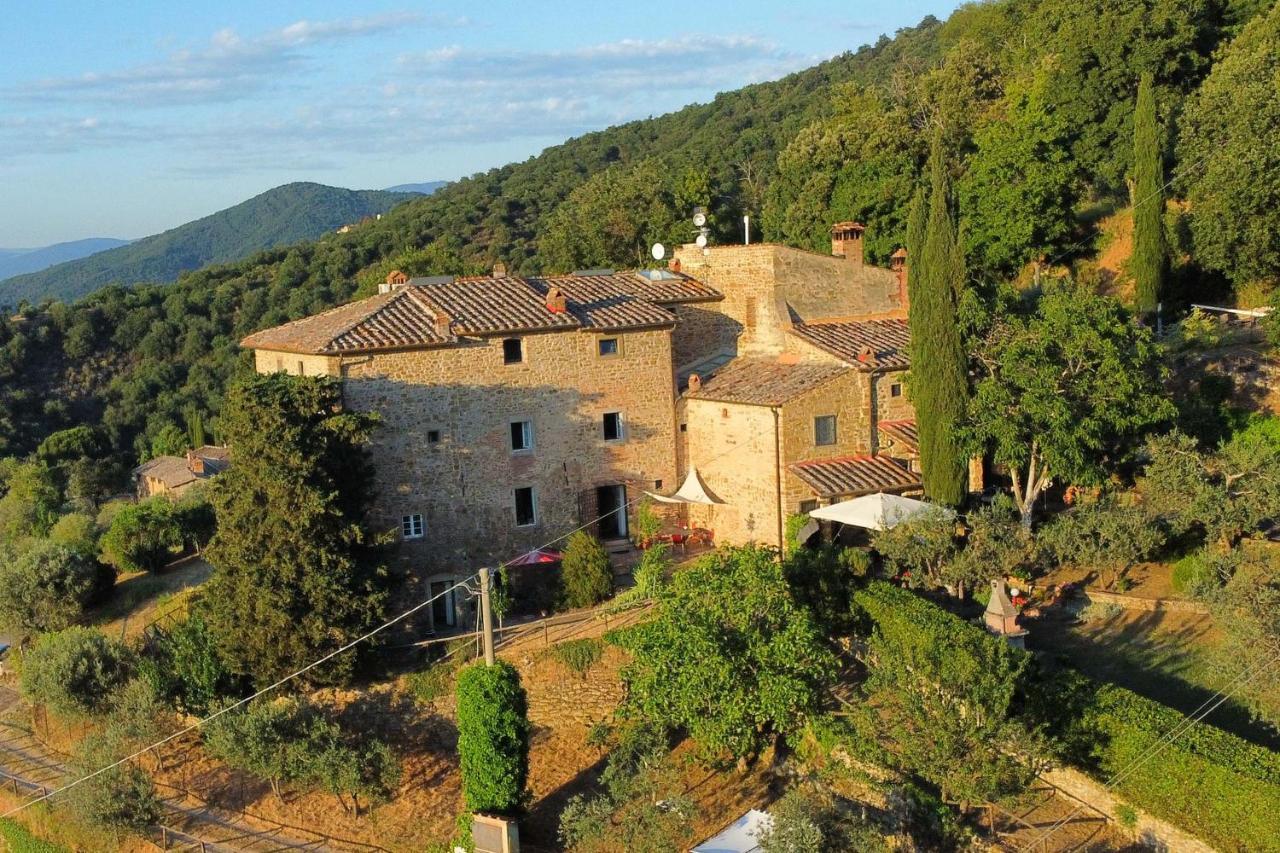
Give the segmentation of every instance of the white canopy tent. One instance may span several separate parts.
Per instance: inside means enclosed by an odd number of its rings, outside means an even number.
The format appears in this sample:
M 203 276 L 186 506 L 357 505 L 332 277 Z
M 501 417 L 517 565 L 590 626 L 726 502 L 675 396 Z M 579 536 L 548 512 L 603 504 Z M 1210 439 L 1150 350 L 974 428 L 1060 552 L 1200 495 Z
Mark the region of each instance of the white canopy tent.
M 905 521 L 933 512 L 940 511 L 950 518 L 954 518 L 954 511 L 921 501 L 892 494 L 876 493 L 818 508 L 809 513 L 810 517 L 875 530 L 889 529 Z
M 755 809 L 751 809 L 717 835 L 693 847 L 690 853 L 757 853 L 761 849 L 757 840 L 760 834 L 772 827 L 771 815 Z
M 695 467 L 691 467 L 684 481 L 676 492 L 671 495 L 662 495 L 651 492 L 644 493 L 658 502 L 675 504 L 680 503 L 710 505 L 721 505 L 725 502 L 712 493 L 702 480 Z

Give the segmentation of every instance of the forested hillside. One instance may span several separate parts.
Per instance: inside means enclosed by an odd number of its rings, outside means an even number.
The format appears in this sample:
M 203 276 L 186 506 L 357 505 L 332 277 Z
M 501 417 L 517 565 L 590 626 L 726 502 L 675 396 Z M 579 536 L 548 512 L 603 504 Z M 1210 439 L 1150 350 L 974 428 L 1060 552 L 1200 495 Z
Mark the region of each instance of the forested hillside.
M 674 113 L 585 135 L 526 160 L 452 183 L 431 196 L 412 199 L 360 229 L 188 273 L 169 286 L 104 289 L 77 303 L 27 310 L 0 326 L 0 455 L 30 452 L 52 431 L 87 422 L 100 430 L 101 452 L 123 464 L 145 455 L 195 411 L 214 432 L 227 378 L 247 363 L 235 344 L 244 334 L 326 308 L 372 289 L 391 267 L 418 274 L 480 272 L 500 260 L 519 272 L 642 264 L 651 243 L 689 240 L 688 213 L 695 203 L 709 207 L 716 240 L 741 240 L 741 216 L 749 212 L 759 237 L 815 248 L 825 244 L 829 222 L 855 218 L 868 224 L 868 252 L 879 261 L 902 243 L 907 204 L 920 182 L 930 134 L 939 129 L 946 140 L 971 276 L 1011 277 L 1035 258 L 1066 264 L 1095 252 L 1091 221 L 1130 204 L 1133 109 L 1140 74 L 1152 74 L 1171 197 L 1197 202 L 1171 204 L 1165 221 L 1182 288 L 1244 287 L 1274 281 L 1280 269 L 1274 250 L 1280 214 L 1264 203 L 1280 172 L 1275 120 L 1280 14 L 1261 0 L 1005 0 L 962 8 L 944 23 L 930 18 L 879 43 L 775 82 L 750 86 Z M 1255 242 L 1268 234 L 1267 250 L 1243 255 L 1209 248 Z M 1221 200 L 1239 192 L 1251 207 L 1247 217 L 1227 213 Z M 1225 151 L 1255 151 L 1244 168 L 1221 162 Z
M 312 183 L 300 182 L 280 186 L 227 209 L 127 245 L 0 282 L 0 305 L 17 305 L 23 300 L 37 302 L 48 297 L 70 301 L 108 284 L 168 283 L 177 279 L 180 274 L 209 264 L 236 261 L 259 251 L 316 238 L 340 226 L 382 213 L 415 195 L 385 191 L 355 191 Z
M 42 270 L 56 264 L 77 259 L 128 244 L 128 240 L 109 238 L 88 238 L 31 249 L 0 249 L 0 282 L 11 277 Z

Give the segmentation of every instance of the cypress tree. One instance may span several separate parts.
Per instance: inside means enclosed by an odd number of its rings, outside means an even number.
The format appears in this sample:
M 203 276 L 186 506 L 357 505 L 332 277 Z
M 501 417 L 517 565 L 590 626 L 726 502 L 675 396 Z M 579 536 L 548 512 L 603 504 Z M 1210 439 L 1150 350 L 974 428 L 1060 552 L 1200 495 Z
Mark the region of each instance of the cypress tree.
M 922 214 L 924 205 L 914 203 L 908 227 L 908 257 L 911 261 L 911 241 L 919 242 L 922 229 L 923 240 L 910 276 L 911 393 L 916 412 L 925 494 L 937 503 L 959 506 L 965 494 L 966 459 L 957 434 L 967 406 L 967 366 L 957 316 L 957 297 L 964 285 L 963 256 L 959 249 L 955 224 L 951 209 L 949 184 L 941 139 L 935 135 L 930 156 L 930 187 L 927 219 Z
M 1134 249 L 1131 267 L 1135 283 L 1135 307 L 1140 314 L 1149 314 L 1155 310 L 1160 299 L 1166 270 L 1167 256 L 1163 226 L 1163 215 L 1165 204 L 1163 187 L 1162 148 L 1156 115 L 1153 81 L 1150 73 L 1143 73 L 1139 84 L 1134 122 Z

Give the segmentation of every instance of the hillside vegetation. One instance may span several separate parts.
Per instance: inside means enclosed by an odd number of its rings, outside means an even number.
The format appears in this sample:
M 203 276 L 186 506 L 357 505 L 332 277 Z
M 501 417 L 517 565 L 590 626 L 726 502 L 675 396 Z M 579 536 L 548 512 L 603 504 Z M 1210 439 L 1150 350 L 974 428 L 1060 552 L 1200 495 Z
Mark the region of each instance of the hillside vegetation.
M 1280 156 L 1280 140 L 1250 124 L 1250 115 L 1268 115 L 1275 88 L 1246 85 L 1278 52 L 1280 13 L 1258 0 L 1140 0 L 1003 0 L 960 8 L 946 23 L 927 17 L 918 26 L 780 80 L 721 94 L 710 103 L 584 135 L 528 159 L 451 183 L 430 196 L 413 198 L 364 227 L 183 274 L 174 285 L 103 289 L 72 305 L 31 308 L 0 325 L 0 455 L 30 452 L 51 432 L 88 422 L 98 430 L 103 455 L 125 465 L 149 453 L 160 433 L 178 428 L 196 410 L 214 435 L 227 378 L 248 364 L 236 343 L 249 332 L 309 314 L 367 292 L 394 267 L 413 274 L 482 273 L 498 260 L 521 273 L 641 264 L 654 240 L 674 245 L 689 240 L 688 210 L 696 203 L 710 208 L 714 240 L 740 241 L 742 214 L 752 214 L 754 237 L 821 249 L 832 221 L 855 218 L 868 225 L 868 254 L 879 262 L 903 242 L 908 201 L 919 186 L 930 135 L 938 129 L 947 146 L 971 276 L 1001 280 L 1042 255 L 1061 265 L 1089 257 L 1096 241 L 1085 212 L 1128 206 L 1133 104 L 1140 74 L 1152 73 L 1172 195 L 1198 198 L 1207 212 L 1240 181 L 1266 184 L 1251 173 L 1217 168 L 1212 152 L 1252 144 L 1260 168 Z M 1276 278 L 1280 263 L 1252 255 L 1239 267 L 1216 249 L 1199 262 L 1201 234 L 1229 240 L 1180 204 L 1167 218 L 1178 286 L 1186 293 Z M 1250 234 L 1276 234 L 1278 213 L 1262 204 L 1249 221 Z M 1237 86 L 1250 102 L 1229 117 L 1220 112 L 1223 92 Z
M 84 257 L 128 244 L 128 240 L 109 238 L 88 238 L 31 249 L 0 249 L 0 281 L 16 276 L 39 271 L 54 265 Z
M 0 283 L 0 304 L 16 305 L 23 300 L 36 302 L 46 298 L 73 300 L 109 284 L 168 283 L 181 274 L 210 264 L 235 261 L 256 252 L 319 237 L 334 229 L 386 211 L 414 195 L 384 191 L 356 191 L 300 181 L 277 187 L 232 207 L 150 237 Z

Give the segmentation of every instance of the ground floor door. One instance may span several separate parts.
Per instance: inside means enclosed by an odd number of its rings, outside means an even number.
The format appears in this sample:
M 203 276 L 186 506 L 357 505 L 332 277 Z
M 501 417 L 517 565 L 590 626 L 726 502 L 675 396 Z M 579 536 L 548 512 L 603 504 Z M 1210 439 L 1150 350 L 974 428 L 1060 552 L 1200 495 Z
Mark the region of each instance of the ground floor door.
M 454 585 L 452 580 L 431 581 L 430 590 L 433 599 L 432 606 L 432 621 L 434 630 L 439 631 L 456 626 L 457 620 L 455 605 L 455 599 L 456 589 L 444 594 L 447 589 Z
M 623 539 L 628 535 L 626 508 L 626 486 L 621 484 L 596 487 L 599 520 L 599 536 L 602 540 Z

